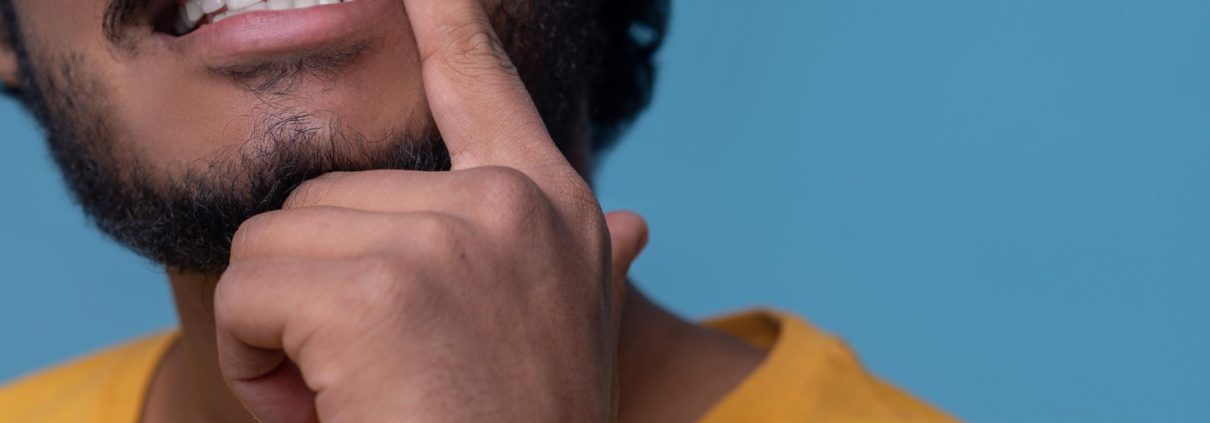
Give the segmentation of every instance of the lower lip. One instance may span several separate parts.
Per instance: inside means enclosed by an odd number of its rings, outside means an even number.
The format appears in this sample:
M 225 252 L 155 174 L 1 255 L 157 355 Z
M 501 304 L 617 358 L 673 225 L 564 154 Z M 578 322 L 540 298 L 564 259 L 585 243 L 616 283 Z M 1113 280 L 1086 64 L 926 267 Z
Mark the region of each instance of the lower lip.
M 357 0 L 340 4 L 316 6 L 296 10 L 250 12 L 230 17 L 217 23 L 205 25 L 186 35 L 178 37 L 163 35 L 170 49 L 186 55 L 198 57 L 209 62 L 220 62 L 290 53 L 319 48 L 353 39 L 371 37 L 375 28 L 383 28 L 379 24 L 389 20 L 393 14 L 391 7 L 400 5 L 399 0 Z

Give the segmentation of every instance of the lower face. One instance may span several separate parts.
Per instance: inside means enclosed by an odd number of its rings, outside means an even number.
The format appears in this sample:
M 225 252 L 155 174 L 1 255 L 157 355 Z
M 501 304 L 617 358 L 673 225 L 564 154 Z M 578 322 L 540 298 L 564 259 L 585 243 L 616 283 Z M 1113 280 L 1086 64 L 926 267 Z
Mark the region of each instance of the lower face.
M 142 255 L 179 271 L 218 273 L 226 266 L 232 236 L 245 219 L 279 207 L 294 186 L 327 172 L 378 169 L 442 170 L 450 163 L 426 107 L 416 43 L 401 0 L 269 0 L 265 2 L 225 0 L 14 0 L 23 57 L 22 87 L 47 130 L 51 149 L 78 201 L 102 231 Z M 523 30 L 506 32 L 526 47 L 518 67 L 543 69 L 544 60 L 559 58 Z M 563 94 L 567 88 L 541 76 L 530 89 L 538 93 Z M 485 4 L 497 12 L 525 2 Z M 532 27 L 548 28 L 558 17 Z
M 128 19 L 116 19 L 109 0 L 14 0 L 34 67 L 71 66 L 84 68 L 94 98 L 116 136 L 113 149 L 152 168 L 159 177 L 179 175 L 224 158 L 268 147 L 273 131 L 309 131 L 317 141 L 336 142 L 335 132 L 346 131 L 371 140 L 426 132 L 430 126 L 421 83 L 418 53 L 402 0 L 115 0 L 136 10 Z M 57 77 L 56 72 L 39 69 L 44 77 Z M 80 81 L 63 81 L 67 87 Z

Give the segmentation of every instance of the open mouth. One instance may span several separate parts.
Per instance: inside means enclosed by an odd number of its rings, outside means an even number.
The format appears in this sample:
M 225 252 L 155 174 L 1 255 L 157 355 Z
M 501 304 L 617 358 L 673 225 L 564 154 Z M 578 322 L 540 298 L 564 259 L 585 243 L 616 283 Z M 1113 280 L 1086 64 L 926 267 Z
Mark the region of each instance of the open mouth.
M 142 15 L 150 18 L 152 33 L 149 42 L 187 60 L 199 60 L 207 66 L 242 64 L 286 57 L 293 58 L 323 50 L 339 49 L 362 44 L 374 39 L 395 39 L 411 35 L 404 33 L 407 28 L 399 23 L 406 18 L 399 0 L 112 0 L 117 1 L 150 1 L 150 9 Z
M 156 26 L 157 31 L 177 36 L 186 35 L 204 26 L 219 22 L 225 19 L 242 14 L 265 11 L 283 11 L 309 8 L 319 6 L 340 4 L 357 0 L 182 0 L 176 7 L 165 11 L 157 21 Z

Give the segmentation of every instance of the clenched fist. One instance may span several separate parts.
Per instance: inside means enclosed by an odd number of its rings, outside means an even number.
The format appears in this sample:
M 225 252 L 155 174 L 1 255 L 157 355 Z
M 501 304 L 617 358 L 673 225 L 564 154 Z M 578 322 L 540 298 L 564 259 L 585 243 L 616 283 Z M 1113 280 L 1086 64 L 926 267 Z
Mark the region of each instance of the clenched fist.
M 221 368 L 234 393 L 263 422 L 508 421 L 545 422 L 611 421 L 615 412 L 617 324 L 626 270 L 645 242 L 646 228 L 637 216 L 617 213 L 606 219 L 588 186 L 558 151 L 477 0 L 404 0 L 422 55 L 426 96 L 454 163 L 452 172 L 379 171 L 325 175 L 296 189 L 282 210 L 260 215 L 244 223 L 234 238 L 230 266 L 218 283 L 215 302 Z

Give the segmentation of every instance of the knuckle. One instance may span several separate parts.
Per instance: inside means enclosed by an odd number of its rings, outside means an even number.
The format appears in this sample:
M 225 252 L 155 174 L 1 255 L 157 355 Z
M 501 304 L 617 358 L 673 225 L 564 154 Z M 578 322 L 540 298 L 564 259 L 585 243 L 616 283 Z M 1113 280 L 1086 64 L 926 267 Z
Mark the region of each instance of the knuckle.
M 249 255 L 255 252 L 259 244 L 270 234 L 280 218 L 281 211 L 271 211 L 254 216 L 244 221 L 236 231 L 232 238 L 231 247 L 231 256 L 233 259 Z
M 283 209 L 291 209 L 323 204 L 337 189 L 338 182 L 348 177 L 345 173 L 328 173 L 303 182 L 290 193 L 283 204 Z
M 505 201 L 530 197 L 540 193 L 540 189 L 530 177 L 517 169 L 501 166 L 485 166 L 477 169 L 478 173 L 476 180 L 477 193 L 482 198 L 494 201 Z
M 523 222 L 543 216 L 550 211 L 544 194 L 539 186 L 529 176 L 518 170 L 506 167 L 484 167 L 476 182 L 478 198 L 487 206 L 491 208 L 490 212 L 497 216 L 501 221 L 509 223 Z
M 250 263 L 241 261 L 231 263 L 220 279 L 214 289 L 213 302 L 213 307 L 216 325 L 220 327 L 230 327 L 236 318 L 237 314 L 232 312 L 232 308 L 242 296 L 239 291 L 244 287 L 254 266 Z
M 231 292 L 228 290 L 221 290 L 216 290 L 216 294 L 213 307 L 215 325 L 219 328 L 229 328 L 237 325 L 237 313 L 233 313 L 231 309 L 231 302 L 232 294 L 219 295 L 220 292 Z

